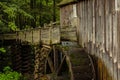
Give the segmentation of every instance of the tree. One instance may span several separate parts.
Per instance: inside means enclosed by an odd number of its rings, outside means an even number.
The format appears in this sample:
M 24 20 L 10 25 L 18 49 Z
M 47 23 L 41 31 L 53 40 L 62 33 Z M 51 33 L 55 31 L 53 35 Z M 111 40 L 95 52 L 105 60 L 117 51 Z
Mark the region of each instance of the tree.
M 59 20 L 59 10 L 56 6 L 56 4 L 61 0 L 1 0 L 0 3 L 0 18 L 1 18 L 0 22 L 0 26 L 3 26 L 0 29 L 1 32 L 5 32 L 14 31 L 16 30 L 34 27 L 43 26 L 45 22 L 46 23 L 50 23 L 50 21 L 54 21 Z
M 1 28 L 0 29 L 1 32 L 4 32 L 9 31 L 7 32 L 11 31 L 14 31 L 18 29 L 21 29 L 21 26 L 26 26 L 26 24 L 24 25 L 20 25 L 22 24 L 26 23 L 24 22 L 26 21 L 29 19 L 30 20 L 35 19 L 31 16 L 33 15 L 30 15 L 30 14 L 26 12 L 18 6 L 18 5 L 5 2 L 0 2 L 0 9 L 1 7 L 0 12 L 1 10 L 0 14 L 1 22 L 0 20 L 0 25 L 5 26 Z M 23 22 L 20 21 L 25 21 Z

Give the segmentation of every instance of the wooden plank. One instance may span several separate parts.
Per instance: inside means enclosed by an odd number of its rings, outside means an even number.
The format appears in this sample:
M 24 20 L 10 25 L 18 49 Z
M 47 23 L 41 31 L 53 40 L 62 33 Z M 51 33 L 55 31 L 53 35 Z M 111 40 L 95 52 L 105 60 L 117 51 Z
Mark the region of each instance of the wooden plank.
M 17 33 L 12 33 L 8 34 L 4 34 L 0 36 L 2 37 L 0 39 L 9 40 L 15 40 L 17 35 L 15 34 Z
M 105 42 L 106 46 L 105 47 L 108 52 L 108 48 L 109 38 L 108 40 L 109 34 L 109 5 L 108 0 L 104 0 L 106 1 L 105 4 L 105 23 L 106 21 L 105 26 L 106 26 L 105 29 L 105 33 L 106 31 L 105 36 Z
M 105 50 L 105 29 L 104 31 L 105 27 L 105 0 L 102 0 L 101 3 L 101 35 L 100 33 L 101 37 L 101 44 L 100 42 L 101 46 L 100 48 L 102 49 L 100 49 L 104 54 Z
M 32 30 L 28 30 L 27 32 L 26 30 L 26 41 L 30 43 L 34 42 L 33 41 L 33 35 L 31 34 L 33 34 Z
M 87 49 L 88 37 L 88 31 L 89 33 L 88 26 L 88 1 L 85 0 L 85 39 L 86 37 L 85 42 L 84 44 Z
M 91 0 L 92 13 L 92 28 L 91 37 L 92 37 L 91 42 L 92 50 L 91 48 L 91 53 L 89 54 L 95 55 L 96 54 L 95 51 L 95 44 L 94 46 L 95 42 L 95 0 L 93 0 L 92 2 Z
M 64 55 L 59 66 L 58 71 L 57 69 L 57 73 L 58 75 L 63 65 L 63 61 L 64 62 L 66 56 Z
M 77 36 L 78 42 L 81 46 L 81 36 L 80 32 L 81 28 L 80 29 L 81 26 L 80 25 L 81 15 L 80 17 L 81 13 L 81 7 L 79 6 L 81 6 L 79 2 L 77 5 L 77 19 L 78 17 L 77 22 Z
M 96 31 L 95 26 L 95 0 L 93 0 L 92 6 L 93 12 L 92 17 L 93 15 L 93 23 L 92 36 L 92 43 L 95 44 L 95 29 Z
M 89 2 L 85 0 L 84 3 L 84 47 L 86 47 L 87 39 L 88 39 L 87 32 L 88 34 L 87 27 L 87 2 Z
M 93 23 L 93 7 L 92 2 L 94 2 L 90 0 L 89 2 L 88 11 L 88 15 L 89 13 L 88 18 L 88 25 L 89 35 L 88 33 L 89 37 L 88 35 L 89 39 L 88 41 L 91 42 L 92 40 L 92 35 Z
M 118 33 L 117 24 L 118 26 L 117 22 L 118 24 L 117 17 L 116 4 L 116 0 L 111 0 L 113 1 L 109 4 L 113 6 L 110 7 L 112 7 L 111 11 L 112 17 L 112 46 L 111 44 L 112 48 L 112 53 L 113 57 L 112 55 L 113 65 L 113 75 L 112 75 L 114 79 L 114 80 L 118 80 L 118 74 L 117 61 L 117 57 L 119 53 L 118 52 L 118 48 L 119 50 L 118 46 L 119 42 L 118 44 L 118 40 L 117 42 L 119 36 L 117 35 L 120 35 L 116 33 Z
M 51 32 L 51 28 L 42 28 L 41 31 L 41 43 L 43 44 L 47 44 L 48 46 L 51 42 L 51 37 L 50 36 Z
M 95 44 L 97 48 L 99 45 L 99 41 L 100 35 L 99 37 L 100 27 L 100 22 L 99 9 L 99 0 L 96 0 L 95 7 L 96 8 L 95 11 L 95 28 L 96 26 L 95 31 Z M 99 54 L 98 53 L 98 55 L 99 55 Z
M 53 27 L 39 28 L 34 29 L 19 31 L 14 33 L 6 34 L 1 34 L 0 36 L 0 40 L 14 40 L 12 39 L 16 40 L 15 39 L 22 41 L 20 42 L 25 42 L 33 44 L 37 45 L 35 44 L 40 44 L 41 41 L 43 44 L 55 44 L 60 43 L 60 30 L 58 25 L 57 25 Z
M 109 19 L 109 26 L 108 37 L 109 35 L 108 40 L 108 49 L 110 57 L 113 57 L 112 52 L 112 46 L 111 48 L 112 44 L 112 16 L 110 12 Z
M 120 11 L 120 0 L 115 0 L 115 9 L 116 11 Z
M 117 36 L 117 30 L 118 32 L 117 25 L 117 13 L 113 15 L 113 57 L 115 64 L 117 61 L 117 52 L 118 48 L 117 50 L 118 46 L 118 42 L 117 39 L 119 36 L 118 37 L 119 33 Z
M 120 80 L 120 67 L 118 70 L 118 80 Z
M 35 44 L 35 45 L 40 43 L 40 39 L 41 35 L 40 36 L 41 29 L 33 29 L 32 34 L 32 43 Z
M 61 17 L 60 15 L 61 19 L 60 17 L 61 25 L 63 28 L 64 26 L 62 25 L 68 25 L 66 26 L 70 25 L 70 20 L 72 17 L 71 18 L 73 11 L 73 7 L 72 6 L 74 5 L 67 5 L 69 6 L 62 7 L 61 10 Z M 64 14 L 64 15 L 63 16 L 63 14 Z
M 18 33 L 19 39 L 21 42 L 25 41 L 25 35 L 24 31 L 19 31 Z
M 117 31 L 118 37 L 117 35 L 118 39 L 117 42 L 118 40 L 118 50 L 117 55 L 118 67 L 118 80 L 120 80 L 120 51 L 119 46 L 120 48 L 120 11 L 118 11 L 117 14 L 118 14 L 117 17 Z
M 78 5 L 80 5 L 80 12 L 79 10 L 80 14 L 80 24 L 79 28 L 80 28 L 79 34 L 80 36 L 79 35 L 80 39 L 79 37 L 80 41 L 79 41 L 81 46 L 82 44 L 83 46 L 83 10 L 82 12 L 83 8 L 83 2 L 82 2 Z
M 47 60 L 50 68 L 53 73 L 54 71 L 54 66 L 52 61 L 50 57 L 47 57 Z
M 82 5 L 82 13 L 83 11 L 82 16 L 83 16 L 82 21 L 83 19 L 82 24 L 83 22 L 82 27 L 82 45 L 84 48 L 85 38 L 85 2 L 83 2 Z
M 55 44 L 60 43 L 60 27 L 58 26 L 56 26 L 51 29 L 52 30 L 51 33 L 51 44 Z
M 117 63 L 113 63 L 113 76 L 114 80 L 118 80 L 118 72 Z
M 64 40 L 77 41 L 76 31 L 76 27 L 67 27 L 65 28 L 61 28 L 61 39 Z

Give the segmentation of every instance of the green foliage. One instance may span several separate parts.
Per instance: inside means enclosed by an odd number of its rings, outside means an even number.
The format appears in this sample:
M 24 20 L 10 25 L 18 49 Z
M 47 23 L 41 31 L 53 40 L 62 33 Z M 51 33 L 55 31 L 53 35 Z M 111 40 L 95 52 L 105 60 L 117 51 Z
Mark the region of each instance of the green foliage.
M 0 26 L 4 26 L 4 24 L 0 19 Z
M 17 11 L 16 7 L 7 7 L 2 11 L 7 14 L 9 19 L 15 19 L 16 17 L 16 11 Z
M 25 22 L 30 21 L 34 19 L 32 15 L 31 15 L 27 12 L 25 10 L 21 9 L 19 5 L 12 3 L 13 0 L 11 0 L 11 3 L 7 3 L 7 0 L 6 2 L 4 1 L 5 2 L 0 2 L 0 20 L 1 18 L 0 23 L 0 32 L 8 32 L 18 30 L 20 28 L 22 27 L 20 26 L 25 26 L 29 24 L 25 24 Z
M 3 73 L 0 73 L 0 80 L 21 80 L 22 75 L 21 74 L 17 72 L 12 70 L 8 65 L 7 68 L 6 66 L 3 70 Z
M 46 23 L 50 23 L 48 22 L 55 20 L 52 18 L 56 18 L 56 20 L 59 20 L 59 10 L 57 6 L 53 7 L 54 3 L 54 1 L 57 5 L 61 0 L 34 0 L 1 0 L 0 3 L 0 33 L 14 31 L 20 29 L 24 29 L 29 26 L 29 28 L 34 27 L 43 26 L 45 22 Z M 55 13 L 53 12 L 56 11 Z
M 9 28 L 14 31 L 17 30 L 17 27 L 14 22 L 9 22 L 8 25 Z
M 0 20 L 0 32 L 2 33 L 3 32 L 10 31 L 10 29 L 4 25 L 6 24 Z
M 12 69 L 8 66 L 7 66 L 2 70 L 6 73 L 8 73 L 12 71 Z
M 25 18 L 34 19 L 34 17 L 28 13 L 21 9 L 18 9 L 18 13 L 24 16 Z
M 6 50 L 4 48 L 0 48 L 0 52 L 5 53 L 6 53 Z

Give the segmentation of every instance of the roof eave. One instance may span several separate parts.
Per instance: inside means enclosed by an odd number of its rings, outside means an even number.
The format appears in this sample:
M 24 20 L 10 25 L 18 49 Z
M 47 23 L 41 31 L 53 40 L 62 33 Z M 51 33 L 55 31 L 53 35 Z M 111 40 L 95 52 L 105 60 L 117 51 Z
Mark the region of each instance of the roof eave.
M 78 2 L 77 0 L 73 0 L 65 2 L 64 0 L 57 5 L 60 7 L 61 7 L 71 4 Z

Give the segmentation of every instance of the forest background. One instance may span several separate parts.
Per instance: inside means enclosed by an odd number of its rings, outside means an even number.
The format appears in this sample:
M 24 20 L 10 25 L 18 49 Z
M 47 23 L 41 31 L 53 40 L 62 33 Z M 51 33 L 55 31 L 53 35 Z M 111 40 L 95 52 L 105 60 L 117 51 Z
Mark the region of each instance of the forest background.
M 18 30 L 24 29 L 33 28 L 41 26 L 45 25 L 43 24 L 45 23 L 50 23 L 50 21 L 58 21 L 59 19 L 59 7 L 58 9 L 57 4 L 62 0 L 0 0 L 0 33 L 8 32 Z
M 51 21 L 56 22 L 54 21 L 59 21 L 59 7 L 58 9 L 57 4 L 62 0 L 0 0 L 0 34 L 5 33 L 12 32 L 20 30 L 30 29 L 31 28 L 41 27 L 45 24 L 43 23 L 50 23 Z M 25 80 L 27 79 L 23 79 L 24 77 L 23 78 L 21 74 L 22 73 L 20 73 L 13 71 L 12 67 L 11 54 L 9 47 L 2 44 L 2 42 L 0 42 L 0 80 Z M 20 78 L 22 77 L 22 79 Z

